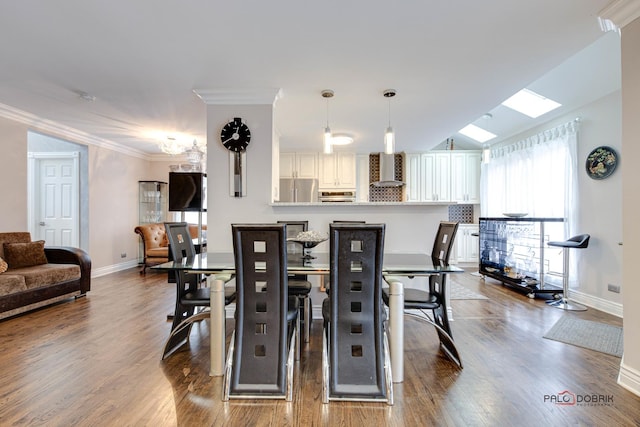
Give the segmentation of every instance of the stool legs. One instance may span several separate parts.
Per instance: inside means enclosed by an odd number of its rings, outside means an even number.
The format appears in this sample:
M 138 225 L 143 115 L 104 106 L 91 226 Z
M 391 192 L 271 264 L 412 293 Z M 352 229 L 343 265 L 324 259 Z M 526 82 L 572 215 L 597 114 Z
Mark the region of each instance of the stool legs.
M 569 290 L 569 248 L 564 247 L 563 250 L 563 294 L 561 299 L 551 301 L 547 301 L 547 304 L 556 308 L 573 311 L 585 311 L 588 309 L 586 307 L 578 303 L 570 302 L 568 298 Z

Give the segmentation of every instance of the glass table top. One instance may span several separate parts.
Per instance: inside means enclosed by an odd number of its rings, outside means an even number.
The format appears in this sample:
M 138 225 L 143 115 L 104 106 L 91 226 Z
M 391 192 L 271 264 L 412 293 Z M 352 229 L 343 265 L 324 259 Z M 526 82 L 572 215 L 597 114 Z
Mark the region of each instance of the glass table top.
M 447 264 L 426 254 L 410 253 L 385 253 L 383 260 L 383 275 L 401 275 L 410 276 L 427 275 L 441 273 L 456 273 L 465 271 L 457 266 Z M 235 273 L 235 265 L 233 253 L 227 252 L 211 252 L 196 255 L 192 258 L 184 258 L 179 262 L 172 261 L 151 267 L 156 270 L 180 270 L 197 271 L 205 273 Z M 312 253 L 313 258 L 289 255 L 287 269 L 290 273 L 305 274 L 329 274 L 330 264 L 328 253 Z

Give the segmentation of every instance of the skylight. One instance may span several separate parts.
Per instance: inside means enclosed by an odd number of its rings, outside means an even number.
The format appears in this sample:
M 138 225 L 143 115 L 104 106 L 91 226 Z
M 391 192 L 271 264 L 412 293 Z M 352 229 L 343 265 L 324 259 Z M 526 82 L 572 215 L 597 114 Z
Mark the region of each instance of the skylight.
M 561 106 L 558 102 L 545 97 L 527 89 L 523 89 L 502 103 L 505 106 L 528 116 L 532 118 L 536 118 Z
M 472 124 L 469 124 L 463 128 L 458 131 L 460 133 L 481 143 L 483 143 L 496 137 L 496 135 L 479 127 Z

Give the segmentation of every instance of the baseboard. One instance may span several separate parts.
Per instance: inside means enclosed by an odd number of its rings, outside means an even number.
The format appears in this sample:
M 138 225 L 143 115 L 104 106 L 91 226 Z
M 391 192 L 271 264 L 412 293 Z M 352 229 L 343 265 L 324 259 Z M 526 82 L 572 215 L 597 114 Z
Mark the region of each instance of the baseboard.
M 112 265 L 98 268 L 92 268 L 91 275 L 92 278 L 104 276 L 113 273 L 125 270 L 139 266 L 138 260 L 132 260 L 126 262 Z
M 576 302 L 587 306 L 610 314 L 623 319 L 623 305 L 619 303 L 615 303 L 604 299 L 583 293 L 578 291 L 570 290 L 569 295 L 570 299 Z
M 617 381 L 619 385 L 633 393 L 638 396 L 640 396 L 640 372 L 624 364 L 624 356 L 620 368 L 618 379 Z

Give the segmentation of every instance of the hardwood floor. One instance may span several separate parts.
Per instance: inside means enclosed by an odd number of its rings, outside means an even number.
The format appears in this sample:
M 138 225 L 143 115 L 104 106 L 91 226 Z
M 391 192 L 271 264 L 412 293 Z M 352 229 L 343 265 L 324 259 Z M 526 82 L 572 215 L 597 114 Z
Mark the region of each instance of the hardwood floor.
M 640 398 L 616 384 L 620 358 L 541 338 L 560 316 L 572 316 L 619 325 L 622 320 L 595 310 L 567 313 L 546 306 L 542 300 L 533 300 L 488 279 L 487 283 L 467 273 L 453 276 L 457 282 L 490 298 L 490 300 L 452 300 L 455 319 L 452 326 L 465 368 L 458 371 L 439 350 L 435 332 L 430 325 L 405 317 L 405 382 L 395 385 L 395 406 L 375 403 L 332 402 L 325 406 L 321 401 L 321 321 L 313 323 L 311 344 L 305 348 L 296 369 L 294 401 L 221 401 L 222 378 L 209 377 L 208 324 L 204 322 L 194 327 L 189 346 L 162 362 L 159 357 L 170 327 L 165 315 L 172 311 L 174 290 L 162 274 L 148 273 L 144 278 L 134 269 L 95 279 L 88 297 L 64 303 L 0 322 L 2 376 L 0 380 L 0 425 L 95 426 L 215 426 L 221 425 L 296 426 L 437 426 L 640 425 Z M 579 396 L 611 398 L 607 404 L 564 406 L 545 401 L 545 396 L 554 396 L 566 390 Z M 226 322 L 229 334 L 233 321 Z

